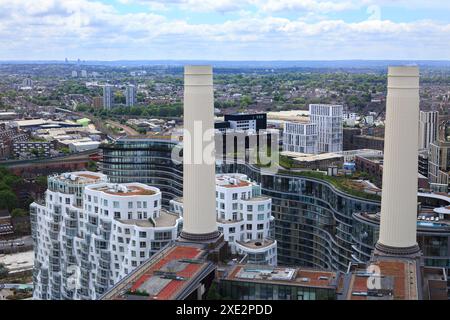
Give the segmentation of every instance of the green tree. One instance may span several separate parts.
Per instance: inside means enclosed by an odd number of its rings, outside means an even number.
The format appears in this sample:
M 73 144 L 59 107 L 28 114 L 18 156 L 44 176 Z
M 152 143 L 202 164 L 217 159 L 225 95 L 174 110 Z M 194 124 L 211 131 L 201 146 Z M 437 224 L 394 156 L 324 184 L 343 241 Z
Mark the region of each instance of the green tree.
M 10 211 L 16 207 L 17 205 L 17 198 L 15 194 L 10 190 L 4 190 L 0 191 L 0 209 L 7 209 Z
M 47 185 L 47 176 L 39 176 L 35 179 L 35 183 L 40 186 L 46 187 Z
M 28 211 L 25 210 L 20 208 L 16 208 L 11 211 L 11 216 L 14 217 L 23 217 L 28 215 Z

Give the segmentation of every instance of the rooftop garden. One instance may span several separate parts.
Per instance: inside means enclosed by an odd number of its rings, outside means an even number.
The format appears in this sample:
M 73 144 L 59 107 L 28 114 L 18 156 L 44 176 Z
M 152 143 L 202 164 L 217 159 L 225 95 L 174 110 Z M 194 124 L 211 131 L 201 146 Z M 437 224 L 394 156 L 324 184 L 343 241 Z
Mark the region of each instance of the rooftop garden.
M 280 172 L 285 174 L 294 175 L 312 178 L 323 180 L 329 183 L 339 190 L 349 195 L 369 200 L 377 201 L 381 201 L 381 196 L 376 194 L 371 194 L 366 192 L 360 187 L 356 181 L 357 180 L 363 179 L 362 175 L 355 174 L 350 177 L 344 176 L 328 176 L 326 173 L 318 171 L 301 171 L 281 170 Z

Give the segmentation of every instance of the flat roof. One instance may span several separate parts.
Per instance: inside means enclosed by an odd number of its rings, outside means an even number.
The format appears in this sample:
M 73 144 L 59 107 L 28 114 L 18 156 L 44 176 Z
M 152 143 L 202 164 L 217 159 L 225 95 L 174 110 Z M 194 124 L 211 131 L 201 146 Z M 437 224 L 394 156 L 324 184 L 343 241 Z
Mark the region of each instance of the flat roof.
M 419 297 L 417 277 L 418 277 L 417 263 L 412 259 L 392 257 L 387 257 L 379 256 L 370 265 L 380 270 L 380 274 L 368 274 L 366 269 L 354 271 L 351 276 L 349 288 L 346 299 L 349 300 L 372 300 L 376 299 L 385 300 L 417 300 Z M 380 288 L 375 291 L 380 292 L 380 296 L 376 296 L 368 295 L 368 284 L 372 283 L 369 279 L 369 275 L 373 277 L 379 277 Z
M 255 249 L 259 249 L 267 247 L 275 243 L 275 240 L 269 239 L 262 239 L 264 240 L 259 240 L 243 241 L 236 241 L 238 244 L 248 248 Z
M 275 267 L 256 265 L 247 265 L 240 264 L 233 266 L 225 279 L 226 280 L 246 281 L 298 286 L 311 287 L 336 288 L 338 284 L 338 273 L 329 271 L 321 271 L 310 269 L 303 269 L 291 267 Z
M 175 214 L 170 213 L 164 210 L 161 210 L 160 215 L 159 217 L 152 219 L 155 223 L 154 225 L 150 220 L 146 219 L 145 220 L 131 219 L 125 219 L 117 220 L 120 222 L 125 224 L 134 225 L 141 227 L 157 227 L 155 228 L 164 227 L 168 227 L 175 226 L 176 222 L 179 218 L 179 216 Z
M 203 259 L 205 252 L 201 247 L 188 244 L 181 244 L 177 243 L 156 254 L 121 281 L 100 299 L 105 300 L 174 300 L 183 295 L 183 291 L 188 288 L 191 283 L 201 276 L 202 272 L 213 264 Z M 145 295 L 137 295 L 133 293 L 144 290 Z
M 73 172 L 65 173 L 58 175 L 54 177 L 60 180 L 69 180 L 80 183 L 91 183 L 96 182 L 104 177 L 104 175 L 99 173 L 89 172 L 85 171 L 87 172 Z
M 107 194 L 115 195 L 120 196 L 127 196 L 148 195 L 153 195 L 157 193 L 150 188 L 146 188 L 142 186 L 134 184 L 104 184 L 106 185 L 93 186 L 89 189 L 103 192 Z
M 337 158 L 341 158 L 344 156 L 343 155 L 335 153 L 310 154 L 302 153 L 288 151 L 284 151 L 280 153 L 282 154 L 282 155 L 290 157 L 297 161 L 306 162 L 311 162 L 315 161 L 332 159 Z

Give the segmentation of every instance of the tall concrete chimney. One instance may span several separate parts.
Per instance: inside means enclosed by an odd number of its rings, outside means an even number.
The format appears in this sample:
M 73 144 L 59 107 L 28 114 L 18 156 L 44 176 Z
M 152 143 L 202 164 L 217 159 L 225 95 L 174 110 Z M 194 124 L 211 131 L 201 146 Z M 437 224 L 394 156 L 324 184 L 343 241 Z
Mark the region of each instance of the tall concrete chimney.
M 216 221 L 215 170 L 214 151 L 208 155 L 209 159 L 203 159 L 204 152 L 210 144 L 214 142 L 214 103 L 212 66 L 185 66 L 184 75 L 184 123 L 185 133 L 183 145 L 183 201 L 184 205 L 183 214 L 183 230 L 180 238 L 191 241 L 208 241 L 216 239 L 220 236 Z M 211 136 L 211 141 L 203 141 L 204 136 Z
M 417 223 L 417 198 L 418 176 L 418 138 L 419 102 L 419 67 L 389 67 L 388 76 L 388 87 L 386 111 L 385 143 L 384 152 L 382 198 L 380 232 L 379 239 L 376 245 L 376 253 L 384 255 L 417 255 L 420 251 L 416 241 Z

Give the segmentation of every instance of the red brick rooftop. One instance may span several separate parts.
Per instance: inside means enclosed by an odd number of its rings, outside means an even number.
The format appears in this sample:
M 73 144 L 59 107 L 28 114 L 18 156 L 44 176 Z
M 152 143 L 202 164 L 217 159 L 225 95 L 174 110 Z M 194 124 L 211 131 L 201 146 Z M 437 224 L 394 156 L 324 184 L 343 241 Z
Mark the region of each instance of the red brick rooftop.
M 186 259 L 199 259 L 204 252 L 202 249 L 194 246 L 183 246 L 175 245 L 167 250 L 147 267 L 140 271 L 136 271 L 136 276 L 125 285 L 119 292 L 111 294 L 103 299 L 124 300 L 132 299 L 134 295 L 129 293 L 140 291 L 142 286 L 148 281 L 162 279 L 156 272 L 161 271 L 171 263 Z M 192 263 L 184 261 L 180 264 L 182 269 L 173 273 L 177 276 L 185 280 L 165 279 L 166 283 L 162 282 L 161 288 L 156 295 L 149 294 L 148 296 L 139 296 L 139 298 L 146 300 L 173 300 L 182 289 L 185 288 L 191 279 L 206 266 L 206 263 Z

